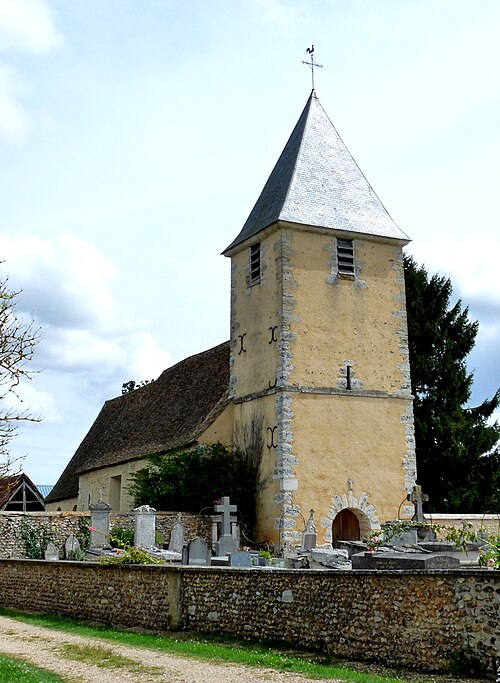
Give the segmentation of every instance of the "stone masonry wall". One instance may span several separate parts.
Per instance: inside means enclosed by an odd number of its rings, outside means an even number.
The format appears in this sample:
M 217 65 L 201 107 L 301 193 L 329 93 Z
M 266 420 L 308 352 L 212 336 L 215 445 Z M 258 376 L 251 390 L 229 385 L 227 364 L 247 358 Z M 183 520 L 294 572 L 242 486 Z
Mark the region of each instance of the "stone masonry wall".
M 162 631 L 175 628 L 179 622 L 178 616 L 180 575 L 158 566 L 115 566 L 84 562 L 49 562 L 33 560 L 0 560 L 0 579 L 2 586 L 0 604 L 5 607 L 29 612 L 61 615 L 88 621 L 124 627 L 134 627 L 155 631 Z
M 446 669 L 451 653 L 469 644 L 487 665 L 493 657 L 500 655 L 500 572 L 485 571 L 421 572 L 378 571 L 332 572 L 318 571 L 286 572 L 273 570 L 265 572 L 248 572 L 233 573 L 230 578 L 205 571 L 186 573 L 183 577 L 183 592 L 182 619 L 189 630 L 222 632 L 255 639 L 279 639 L 337 655 L 431 669 Z
M 23 517 L 30 527 L 44 526 L 49 528 L 55 544 L 60 549 L 61 557 L 65 541 L 70 534 L 75 534 L 78 530 L 78 520 L 83 517 L 90 523 L 90 513 L 84 512 L 34 512 L 30 513 L 12 512 L 0 512 L 0 559 L 19 558 L 25 557 L 24 546 L 20 532 Z M 191 540 L 196 536 L 200 536 L 210 543 L 211 539 L 211 523 L 210 518 L 186 513 L 182 515 L 181 521 L 186 530 L 185 540 Z M 156 514 L 156 528 L 166 544 L 169 540 L 171 531 L 178 518 L 178 513 L 160 512 Z M 110 528 L 119 527 L 134 529 L 135 519 L 133 513 L 110 514 Z
M 89 563 L 0 560 L 1 606 L 28 611 L 66 615 L 122 627 L 138 627 L 159 631 L 171 629 L 223 633 L 249 639 L 270 639 L 356 659 L 373 660 L 431 671 L 446 670 L 452 654 L 468 646 L 493 673 L 493 657 L 499 656 L 500 630 L 500 572 L 484 570 L 463 570 L 426 572 L 370 571 L 337 572 L 306 570 L 204 568 L 153 566 L 117 567 Z

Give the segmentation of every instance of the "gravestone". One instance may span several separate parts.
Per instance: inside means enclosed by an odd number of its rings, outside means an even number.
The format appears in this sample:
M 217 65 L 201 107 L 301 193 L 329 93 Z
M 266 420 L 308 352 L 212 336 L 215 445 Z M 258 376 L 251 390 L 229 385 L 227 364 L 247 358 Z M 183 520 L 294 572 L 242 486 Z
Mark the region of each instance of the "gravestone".
M 173 526 L 170 537 L 169 542 L 168 550 L 172 552 L 182 553 L 183 548 L 184 544 L 185 530 L 184 526 L 179 521 Z
M 90 505 L 89 509 L 91 513 L 91 534 L 90 547 L 97 549 L 109 546 L 109 517 L 111 509 L 112 509 L 110 505 L 101 500 L 100 500 L 94 505 Z
M 196 537 L 189 544 L 187 548 L 187 564 L 197 566 L 210 566 L 211 562 L 211 553 L 207 543 L 202 538 Z
M 316 548 L 317 536 L 317 531 L 315 526 L 313 516 L 315 510 L 311 509 L 309 514 L 309 518 L 306 524 L 302 537 L 301 551 L 310 550 Z
M 156 547 L 155 536 L 156 510 L 148 505 L 142 505 L 135 509 L 135 523 L 134 546 L 139 548 L 150 549 Z
M 413 517 L 412 516 L 412 521 L 420 523 L 427 523 L 427 520 L 424 515 L 423 510 L 423 503 L 428 502 L 429 498 L 427 494 L 422 493 L 422 488 L 418 485 L 413 485 L 412 493 L 407 495 L 407 500 L 411 501 L 415 506 L 415 513 Z
M 68 537 L 65 542 L 65 559 L 75 559 L 77 555 L 81 554 L 81 548 L 80 543 L 78 539 L 75 535 L 71 534 Z
M 234 567 L 250 568 L 252 565 L 251 556 L 249 552 L 243 551 L 237 551 L 229 554 L 229 566 Z
M 236 552 L 238 546 L 236 541 L 231 534 L 231 512 L 236 512 L 237 508 L 236 505 L 232 505 L 228 496 L 223 496 L 219 504 L 214 505 L 214 511 L 222 513 L 222 532 L 220 537 L 215 545 L 215 551 L 217 556 L 224 556 Z
M 59 552 L 57 547 L 52 543 L 48 543 L 44 556 L 46 561 L 58 561 L 59 559 Z
M 352 563 L 352 569 L 401 570 L 415 570 L 456 569 L 460 568 L 460 562 L 458 558 L 443 554 L 427 553 L 429 554 L 411 553 L 376 552 L 372 553 L 366 552 L 353 555 L 351 559 Z

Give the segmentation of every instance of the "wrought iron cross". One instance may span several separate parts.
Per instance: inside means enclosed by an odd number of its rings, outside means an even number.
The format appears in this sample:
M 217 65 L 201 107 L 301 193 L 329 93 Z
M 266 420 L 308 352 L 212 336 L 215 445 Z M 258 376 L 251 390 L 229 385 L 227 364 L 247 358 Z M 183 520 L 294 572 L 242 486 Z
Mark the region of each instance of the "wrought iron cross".
M 302 64 L 308 65 L 311 70 L 312 86 L 312 90 L 316 89 L 315 88 L 314 81 L 314 68 L 323 68 L 323 65 L 316 63 L 314 57 L 314 45 L 310 46 L 312 47 L 306 49 L 306 51 L 310 57 L 310 61 L 302 61 Z

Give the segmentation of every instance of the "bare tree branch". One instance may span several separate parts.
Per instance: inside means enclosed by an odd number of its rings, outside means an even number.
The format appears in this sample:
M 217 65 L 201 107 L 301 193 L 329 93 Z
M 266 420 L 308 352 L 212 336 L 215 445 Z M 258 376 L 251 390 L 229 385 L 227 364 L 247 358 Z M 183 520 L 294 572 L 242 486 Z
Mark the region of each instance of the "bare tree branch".
M 27 322 L 16 312 L 17 299 L 20 292 L 9 290 L 8 278 L 2 278 L 0 282 L 0 477 L 12 472 L 13 466 L 18 464 L 19 459 L 12 460 L 9 448 L 11 440 L 16 436 L 19 424 L 23 422 L 37 422 L 41 419 L 32 415 L 27 411 L 19 411 L 11 407 L 6 407 L 3 403 L 11 393 L 20 400 L 17 391 L 22 380 L 31 379 L 35 371 L 29 370 L 27 366 L 32 360 L 35 348 L 40 339 L 40 330 L 33 321 Z

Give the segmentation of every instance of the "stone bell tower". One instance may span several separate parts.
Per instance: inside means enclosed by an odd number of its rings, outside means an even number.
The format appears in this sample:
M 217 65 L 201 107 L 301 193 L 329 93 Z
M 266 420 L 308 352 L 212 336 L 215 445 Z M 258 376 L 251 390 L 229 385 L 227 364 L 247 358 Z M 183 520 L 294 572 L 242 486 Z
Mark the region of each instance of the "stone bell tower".
M 416 479 L 407 337 L 402 247 L 410 240 L 393 221 L 340 138 L 313 90 L 299 119 L 264 188 L 240 233 L 223 253 L 232 259 L 231 300 L 231 386 L 236 430 L 252 423 L 262 430 L 263 449 L 257 515 L 259 536 L 278 545 L 298 542 L 310 509 L 314 509 L 319 544 L 345 538 L 365 538 L 385 520 L 413 516 L 413 507 L 404 503 Z

